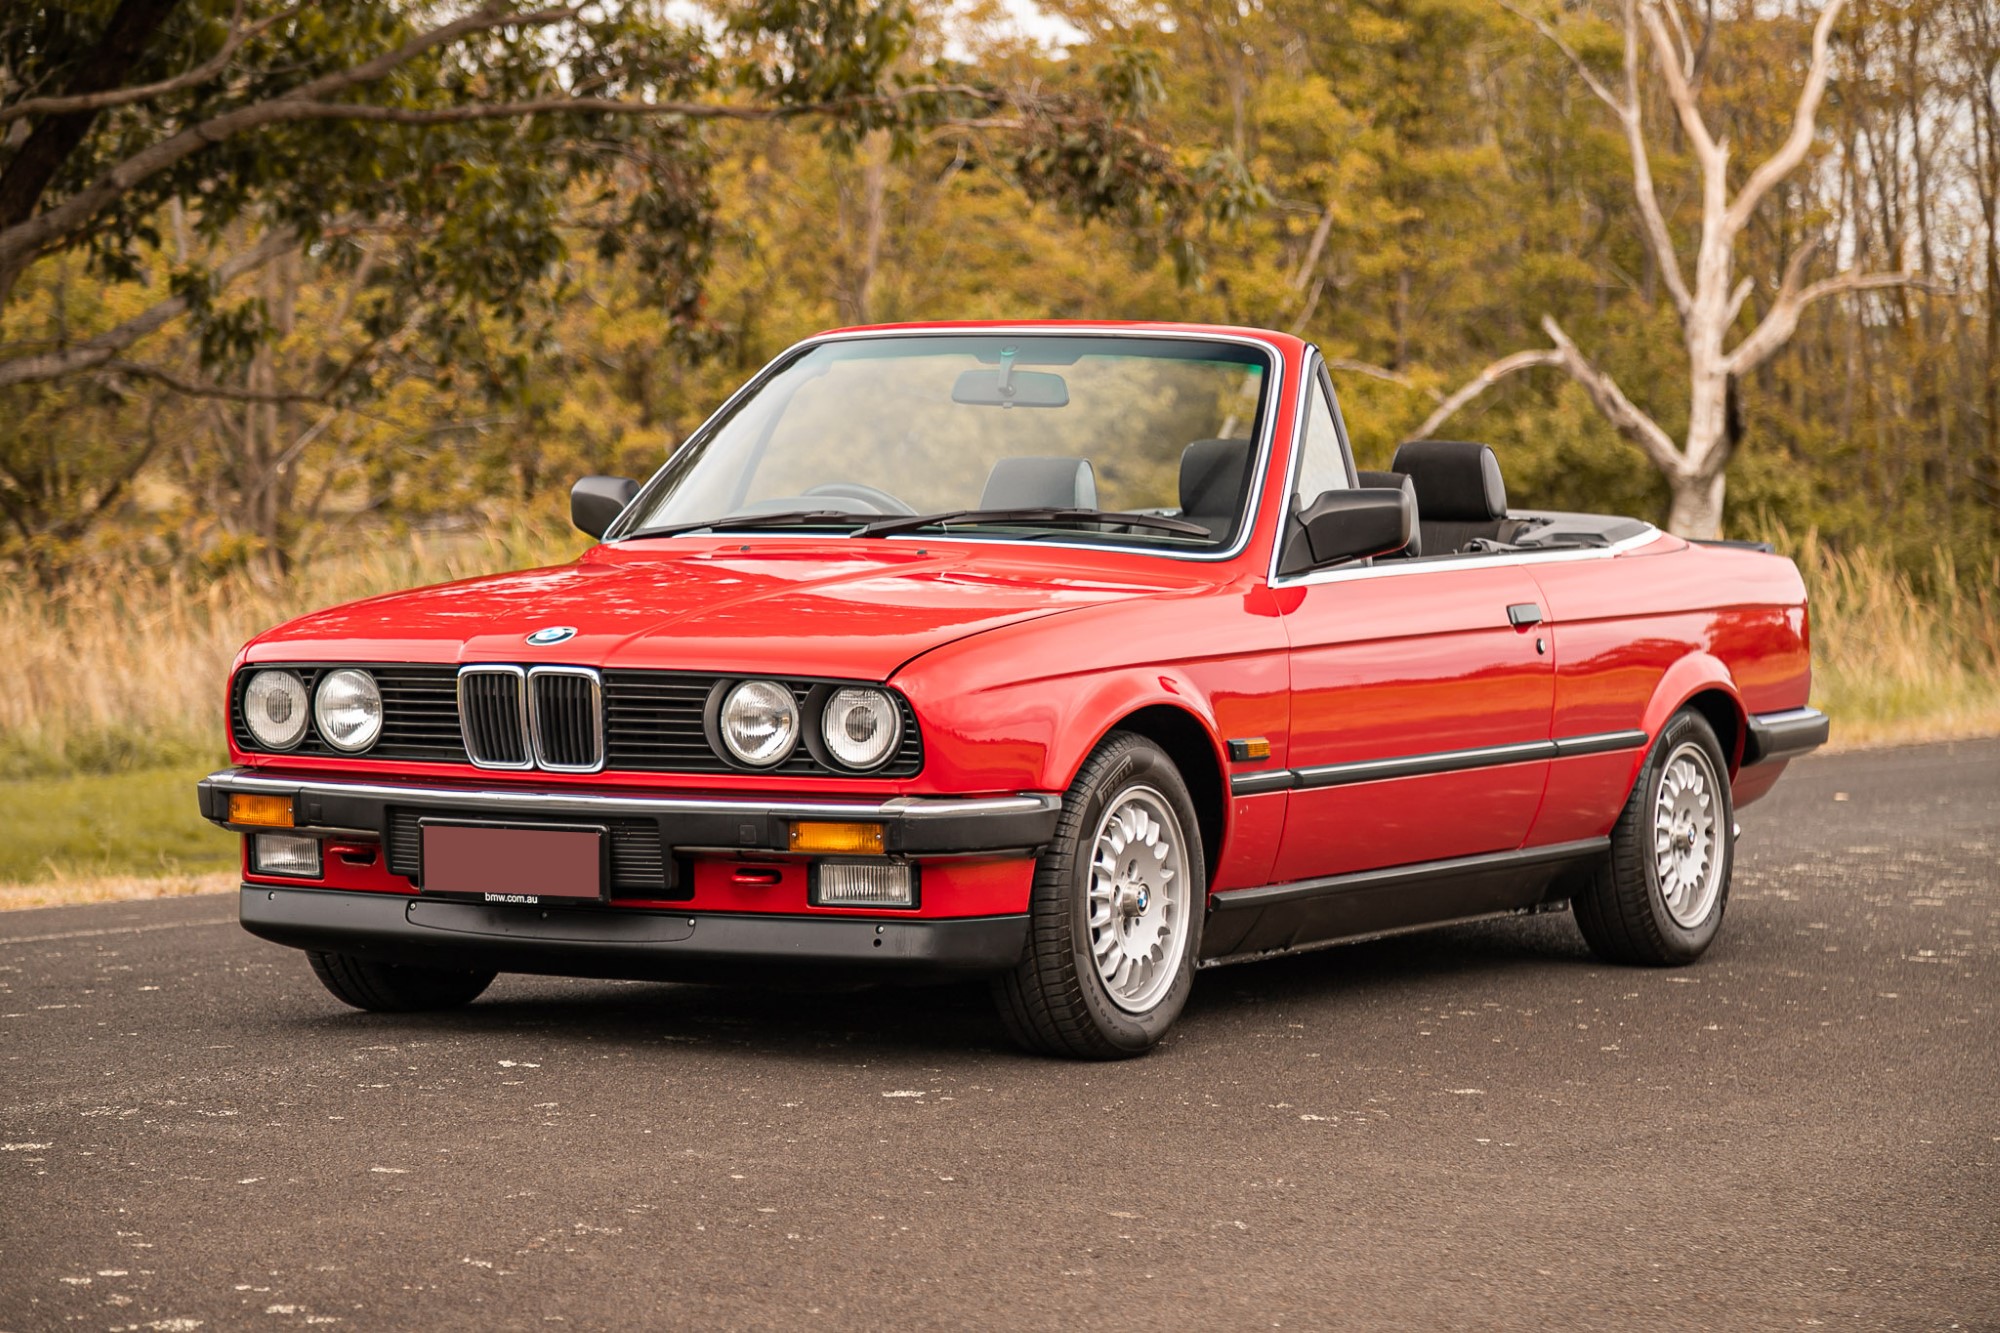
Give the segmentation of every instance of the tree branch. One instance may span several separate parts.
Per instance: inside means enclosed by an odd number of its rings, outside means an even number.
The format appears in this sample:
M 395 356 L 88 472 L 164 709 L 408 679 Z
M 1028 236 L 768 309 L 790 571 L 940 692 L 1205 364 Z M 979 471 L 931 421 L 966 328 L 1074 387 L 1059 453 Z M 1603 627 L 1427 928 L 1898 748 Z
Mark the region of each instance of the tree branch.
M 1814 136 L 1817 111 L 1830 74 L 1831 58 L 1829 43 L 1831 30 L 1847 0 L 1828 0 L 1813 29 L 1810 61 L 1805 85 L 1801 91 L 1788 137 L 1776 152 L 1754 170 L 1730 206 L 1727 215 L 1731 236 L 1742 229 L 1766 194 L 1801 164 L 1809 151 Z
M 190 397 L 263 405 L 322 404 L 325 400 L 325 391 L 261 391 L 203 381 L 189 380 L 163 368 L 147 364 L 122 360 L 110 360 L 102 366 L 103 370 L 159 383 L 174 391 Z
M 1730 374 L 1741 377 L 1764 363 L 1790 340 L 1806 307 L 1828 297 L 1852 292 L 1909 287 L 1938 291 L 1937 284 L 1924 275 L 1904 272 L 1863 274 L 1849 271 L 1799 289 L 1795 282 L 1795 264 L 1787 269 L 1786 280 L 1775 303 L 1754 330 L 1728 354 L 1725 363 Z
M 472 34 L 507 25 L 540 26 L 575 14 L 573 7 L 557 7 L 521 13 L 507 12 L 491 0 L 471 14 L 416 36 L 402 46 L 350 68 L 321 76 L 277 97 L 220 113 L 136 152 L 53 208 L 0 230 L 0 290 L 20 267 L 48 246 L 84 229 L 102 209 L 133 186 L 210 146 L 253 129 L 284 120 L 287 106 L 317 103 L 353 87 L 375 81 L 426 52 Z
M 1359 374 L 1386 381 L 1407 389 L 1415 389 L 1419 387 L 1407 376 L 1382 366 L 1348 358 L 1332 357 L 1323 357 L 1324 362 L 1330 371 Z M 1424 389 L 1434 401 L 1443 402 L 1443 395 L 1434 389 Z
M 1685 473 L 1685 460 L 1666 432 L 1645 413 L 1634 405 L 1610 376 L 1590 363 L 1551 316 L 1543 316 L 1542 327 L 1556 345 L 1557 356 L 1564 369 L 1582 386 L 1600 412 L 1617 429 L 1641 449 L 1664 475 L 1671 477 Z
M 28 116 L 62 114 L 110 109 L 146 101 L 207 83 L 224 72 L 237 51 L 247 42 L 298 11 L 295 7 L 272 14 L 246 27 L 238 27 L 244 7 L 244 0 L 237 0 L 226 39 L 215 55 L 200 65 L 181 74 L 155 83 L 74 95 L 31 98 L 0 109 L 0 125 Z
M 1640 13 L 1650 36 L 1676 113 L 1703 169 L 1706 192 L 1712 195 L 1719 211 L 1726 189 L 1727 149 L 1715 140 L 1702 117 L 1695 94 L 1682 67 L 1672 38 L 1660 16 L 1657 0 L 1640 0 Z
M 1545 20 L 1520 8 L 1510 0 L 1497 0 L 1501 7 L 1534 27 L 1564 55 L 1593 94 L 1623 117 L 1626 110 L 1625 103 L 1610 91 L 1578 53 L 1560 34 L 1556 28 Z
M 1436 409 L 1412 432 L 1405 436 L 1403 442 L 1428 438 L 1449 418 L 1499 380 L 1511 374 L 1534 367 L 1563 364 L 1560 351 L 1549 349 L 1535 349 L 1515 353 L 1494 361 L 1442 401 Z
M 0 362 L 0 388 L 55 379 L 74 373 L 106 365 L 118 354 L 188 311 L 187 299 L 173 295 L 145 311 L 81 343 L 57 350 Z M 294 248 L 298 240 L 290 230 L 272 234 L 249 250 L 228 259 L 215 270 L 213 277 L 223 287 Z
M 1549 22 L 1518 7 L 1512 0 L 1498 0 L 1502 7 L 1531 24 L 1564 55 L 1591 91 L 1614 112 L 1620 122 L 1632 158 L 1634 190 L 1642 225 L 1642 235 L 1681 318 L 1687 318 L 1691 300 L 1665 219 L 1658 201 L 1644 135 L 1638 81 L 1638 21 L 1635 11 L 1636 0 L 1626 0 L 1623 20 L 1625 92 L 1623 98 L 1613 93 Z
M 1680 262 L 1656 194 L 1643 128 L 1639 85 L 1639 34 L 1635 0 L 1626 0 L 1624 15 L 1624 66 L 1626 82 L 1626 102 L 1620 114 L 1633 164 L 1634 190 L 1642 222 L 1642 233 L 1676 309 L 1684 323 L 1691 311 L 1692 299 L 1680 267 Z

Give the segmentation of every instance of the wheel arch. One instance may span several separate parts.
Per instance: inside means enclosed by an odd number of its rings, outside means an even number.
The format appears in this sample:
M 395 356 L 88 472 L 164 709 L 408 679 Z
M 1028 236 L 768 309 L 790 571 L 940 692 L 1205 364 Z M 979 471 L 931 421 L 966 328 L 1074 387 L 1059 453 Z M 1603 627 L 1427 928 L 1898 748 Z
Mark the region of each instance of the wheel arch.
M 1229 805 L 1222 753 L 1212 729 L 1190 709 L 1172 704 L 1152 703 L 1129 711 L 1103 729 L 1090 745 L 1093 752 L 1112 732 L 1122 731 L 1140 735 L 1160 746 L 1172 760 L 1186 785 L 1196 810 L 1206 878 L 1210 885 L 1215 881 L 1226 829 Z
M 1644 714 L 1643 728 L 1650 741 L 1656 741 L 1670 718 L 1684 708 L 1693 708 L 1706 720 L 1717 735 L 1732 779 L 1739 769 L 1747 730 L 1747 712 L 1732 676 L 1723 662 L 1706 653 L 1693 653 L 1675 662 L 1662 677 Z

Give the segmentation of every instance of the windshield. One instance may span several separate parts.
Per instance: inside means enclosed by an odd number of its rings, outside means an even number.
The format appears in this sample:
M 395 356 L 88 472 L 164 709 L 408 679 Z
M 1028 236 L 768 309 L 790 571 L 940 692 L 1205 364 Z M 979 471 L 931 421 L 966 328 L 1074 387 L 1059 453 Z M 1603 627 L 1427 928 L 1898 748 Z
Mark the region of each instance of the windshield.
M 898 532 L 947 532 L 984 538 L 1079 541 L 1201 552 L 1227 547 L 1242 520 L 1273 359 L 1266 349 L 1224 342 L 1134 336 L 974 334 L 861 338 L 817 343 L 786 363 L 674 455 L 610 535 L 621 539 L 690 531 L 825 530 L 872 539 Z

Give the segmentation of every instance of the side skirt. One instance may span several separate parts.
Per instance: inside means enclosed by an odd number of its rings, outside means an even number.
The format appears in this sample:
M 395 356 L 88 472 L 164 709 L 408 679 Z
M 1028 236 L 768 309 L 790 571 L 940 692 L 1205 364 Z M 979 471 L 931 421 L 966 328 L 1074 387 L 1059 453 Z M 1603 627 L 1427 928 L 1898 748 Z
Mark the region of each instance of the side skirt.
M 1608 837 L 1561 844 L 1428 862 L 1214 894 L 1204 929 L 1202 967 L 1472 919 L 1529 910 L 1543 901 L 1550 886 L 1563 871 L 1600 857 L 1609 849 Z

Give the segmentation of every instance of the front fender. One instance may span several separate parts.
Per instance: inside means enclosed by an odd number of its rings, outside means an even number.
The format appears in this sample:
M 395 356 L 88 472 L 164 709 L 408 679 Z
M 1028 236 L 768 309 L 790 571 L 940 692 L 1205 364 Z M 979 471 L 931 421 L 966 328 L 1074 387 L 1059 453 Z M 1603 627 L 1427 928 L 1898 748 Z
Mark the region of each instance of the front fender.
M 958 791 L 1065 791 L 1091 752 L 1120 721 L 1147 707 L 1168 707 L 1185 715 L 1202 730 L 1219 772 L 1229 771 L 1214 704 L 1201 683 L 1175 668 L 1132 667 L 1073 677 L 997 685 L 975 691 L 950 691 L 934 678 L 900 682 L 926 725 L 927 774 L 942 789 Z

